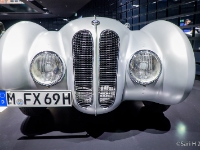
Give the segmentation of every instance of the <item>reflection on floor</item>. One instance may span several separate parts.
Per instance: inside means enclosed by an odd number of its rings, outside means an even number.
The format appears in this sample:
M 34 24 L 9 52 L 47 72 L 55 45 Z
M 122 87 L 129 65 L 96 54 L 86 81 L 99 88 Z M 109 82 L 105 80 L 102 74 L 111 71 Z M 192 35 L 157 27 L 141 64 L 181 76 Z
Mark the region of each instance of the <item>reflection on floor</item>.
M 125 150 L 136 149 L 164 149 L 183 149 L 184 146 L 188 149 L 200 149 L 200 135 L 200 82 L 196 80 L 193 89 L 187 100 L 182 103 L 172 106 L 165 113 L 154 113 L 146 109 L 141 102 L 124 102 L 114 111 L 107 114 L 97 116 L 87 115 L 80 112 L 73 108 L 50 108 L 45 114 L 38 117 L 26 117 L 16 108 L 9 108 L 0 114 L 0 150 L 9 149 L 18 149 L 22 150 L 37 149 L 93 149 L 97 150 L 104 149 L 114 149 L 116 150 L 121 149 Z
M 46 114 L 39 117 L 28 117 L 22 122 L 21 129 L 22 133 L 29 136 L 33 136 L 47 133 L 53 131 L 60 131 L 66 133 L 72 133 L 87 132 L 91 136 L 95 138 L 101 136 L 104 132 L 117 133 L 127 132 L 131 130 L 138 130 L 143 131 L 146 129 L 155 129 L 163 133 L 169 131 L 170 127 L 170 123 L 168 119 L 164 115 L 163 113 L 156 113 L 150 112 L 144 107 L 137 107 L 143 103 L 124 102 L 117 110 L 112 112 L 112 113 L 96 116 L 87 115 L 79 112 L 74 108 L 69 109 L 63 108 L 57 110 L 57 108 L 46 111 Z M 117 139 L 113 139 L 109 139 L 112 141 Z M 57 118 L 55 123 L 54 118 Z M 35 137 L 32 138 L 35 139 Z M 20 138 L 23 139 L 25 138 Z
M 8 107 L 0 107 L 0 112 L 2 112 Z

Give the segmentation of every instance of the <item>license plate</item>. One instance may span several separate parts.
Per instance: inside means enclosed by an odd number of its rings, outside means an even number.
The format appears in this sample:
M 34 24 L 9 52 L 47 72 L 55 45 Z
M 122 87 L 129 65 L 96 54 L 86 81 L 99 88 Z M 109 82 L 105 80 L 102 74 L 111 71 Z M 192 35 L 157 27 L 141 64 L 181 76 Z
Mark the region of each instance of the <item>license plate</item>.
M 26 91 L 21 91 L 17 90 L 15 91 L 0 91 L 0 106 L 15 107 L 53 107 L 68 106 L 72 106 L 72 96 L 71 91 L 64 90 L 58 91 L 38 91 L 34 90 Z

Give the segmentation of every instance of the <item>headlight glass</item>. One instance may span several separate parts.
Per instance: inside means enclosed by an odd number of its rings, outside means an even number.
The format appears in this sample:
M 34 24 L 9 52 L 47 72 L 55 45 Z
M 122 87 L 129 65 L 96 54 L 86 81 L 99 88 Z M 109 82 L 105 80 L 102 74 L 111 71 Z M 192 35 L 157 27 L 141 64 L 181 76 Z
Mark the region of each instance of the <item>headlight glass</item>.
M 129 63 L 129 73 L 131 80 L 140 84 L 145 85 L 149 84 L 155 81 L 159 78 L 162 69 L 162 65 L 161 62 L 159 58 L 153 51 L 147 50 L 139 50 L 141 51 L 137 51 L 132 57 Z
M 51 86 L 61 81 L 64 76 L 65 72 L 65 66 L 62 60 L 55 52 L 49 51 L 45 51 L 37 54 L 33 59 L 30 66 L 30 72 L 33 79 L 33 80 L 41 85 L 47 86 Z

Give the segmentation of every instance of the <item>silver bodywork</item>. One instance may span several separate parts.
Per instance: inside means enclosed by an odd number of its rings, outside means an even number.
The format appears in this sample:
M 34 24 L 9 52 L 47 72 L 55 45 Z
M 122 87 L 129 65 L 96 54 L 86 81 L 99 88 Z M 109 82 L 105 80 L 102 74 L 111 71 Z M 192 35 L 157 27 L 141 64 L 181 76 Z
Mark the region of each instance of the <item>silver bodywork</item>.
M 4 90 L 55 90 L 53 89 L 71 90 L 74 98 L 73 106 L 80 111 L 89 114 L 101 114 L 109 112 L 113 110 L 120 105 L 123 101 L 129 100 L 150 101 L 167 105 L 171 105 L 179 103 L 186 99 L 190 92 L 194 83 L 195 71 L 195 61 L 192 47 L 188 39 L 181 29 L 170 22 L 164 21 L 157 21 L 149 24 L 140 30 L 136 31 L 131 31 L 118 21 L 111 19 L 98 17 L 97 20 L 101 23 L 98 25 L 92 25 L 91 21 L 95 19 L 90 17 L 76 20 L 73 21 L 64 26 L 60 31 L 48 31 L 39 25 L 31 22 L 19 22 L 8 29 L 0 40 L 0 88 Z M 75 33 L 85 29 L 90 31 L 92 34 L 94 47 L 93 70 L 93 103 L 91 107 L 85 108 L 80 107 L 75 99 L 74 82 L 73 60 L 72 47 L 72 39 Z M 108 29 L 117 33 L 120 39 L 120 43 L 118 60 L 116 97 L 113 105 L 106 109 L 99 106 L 98 99 L 98 81 L 99 53 L 98 49 L 99 45 L 99 39 L 101 32 Z M 30 64 L 34 56 L 43 51 L 52 51 L 57 53 L 63 60 L 66 66 L 66 71 L 65 76 L 61 82 L 49 88 L 40 85 L 32 80 L 29 69 Z M 159 57 L 162 63 L 162 71 L 157 81 L 145 86 L 139 84 L 131 81 L 128 70 L 128 64 L 134 53 L 139 50 L 150 50 L 156 53 Z

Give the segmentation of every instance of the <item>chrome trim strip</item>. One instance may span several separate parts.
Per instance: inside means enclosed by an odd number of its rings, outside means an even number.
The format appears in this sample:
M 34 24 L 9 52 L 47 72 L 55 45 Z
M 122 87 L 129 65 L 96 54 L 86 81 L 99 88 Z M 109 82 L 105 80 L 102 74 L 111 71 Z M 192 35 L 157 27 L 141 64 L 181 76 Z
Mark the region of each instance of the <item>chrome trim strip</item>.
M 95 111 L 95 117 L 97 114 L 97 107 L 98 95 L 99 79 L 99 53 L 97 45 L 98 40 L 97 29 L 97 25 L 101 24 L 100 23 L 97 19 L 96 21 L 96 16 L 94 16 L 94 20 L 92 21 L 92 25 L 94 25 L 95 29 L 95 35 L 93 36 L 94 38 L 94 55 L 93 70 L 93 96 Z

